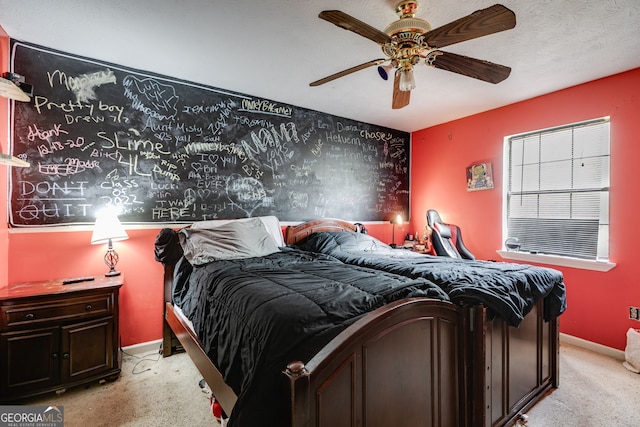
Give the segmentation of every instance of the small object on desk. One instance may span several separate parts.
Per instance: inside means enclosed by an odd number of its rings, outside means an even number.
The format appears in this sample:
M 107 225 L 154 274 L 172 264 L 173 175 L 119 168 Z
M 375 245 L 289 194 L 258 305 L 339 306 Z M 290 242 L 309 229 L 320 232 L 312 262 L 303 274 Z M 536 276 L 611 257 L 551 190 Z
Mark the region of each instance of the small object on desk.
M 505 240 L 505 244 L 506 248 L 510 251 L 517 251 L 520 249 L 521 245 L 520 240 L 516 237 L 510 237 Z
M 92 276 L 88 276 L 84 277 L 71 278 L 63 279 L 62 281 L 63 285 L 77 283 L 87 281 L 93 281 L 95 278 Z

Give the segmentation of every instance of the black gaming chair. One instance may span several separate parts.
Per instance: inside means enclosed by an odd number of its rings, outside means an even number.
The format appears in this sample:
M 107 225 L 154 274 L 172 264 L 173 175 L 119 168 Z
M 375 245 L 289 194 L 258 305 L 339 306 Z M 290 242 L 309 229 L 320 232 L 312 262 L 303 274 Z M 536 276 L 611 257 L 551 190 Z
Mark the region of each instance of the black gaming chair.
M 432 245 L 434 254 L 438 256 L 446 256 L 454 258 L 458 258 L 474 260 L 474 256 L 466 247 L 463 242 L 461 232 L 458 226 L 451 224 L 447 224 L 442 221 L 437 211 L 433 210 L 428 210 L 426 215 L 427 217 L 427 225 L 432 229 L 431 236 Z

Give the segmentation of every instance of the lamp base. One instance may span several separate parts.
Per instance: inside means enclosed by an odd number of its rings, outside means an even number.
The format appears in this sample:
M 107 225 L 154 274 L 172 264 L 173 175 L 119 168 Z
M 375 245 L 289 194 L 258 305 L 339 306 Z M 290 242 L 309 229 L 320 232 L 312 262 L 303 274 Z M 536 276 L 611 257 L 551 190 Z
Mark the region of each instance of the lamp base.
M 118 255 L 113 248 L 111 239 L 109 239 L 108 249 L 105 255 L 104 260 L 105 264 L 109 267 L 109 271 L 105 274 L 105 278 L 106 277 L 121 275 L 119 271 L 115 270 L 115 267 L 119 260 L 119 256 Z

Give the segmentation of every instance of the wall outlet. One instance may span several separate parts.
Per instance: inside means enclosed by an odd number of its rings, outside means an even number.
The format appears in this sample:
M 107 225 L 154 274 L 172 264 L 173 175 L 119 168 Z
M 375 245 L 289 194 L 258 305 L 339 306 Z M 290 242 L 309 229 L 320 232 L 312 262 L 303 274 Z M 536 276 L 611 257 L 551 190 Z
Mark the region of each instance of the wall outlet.
M 631 306 L 629 309 L 629 317 L 630 319 L 640 321 L 640 308 Z

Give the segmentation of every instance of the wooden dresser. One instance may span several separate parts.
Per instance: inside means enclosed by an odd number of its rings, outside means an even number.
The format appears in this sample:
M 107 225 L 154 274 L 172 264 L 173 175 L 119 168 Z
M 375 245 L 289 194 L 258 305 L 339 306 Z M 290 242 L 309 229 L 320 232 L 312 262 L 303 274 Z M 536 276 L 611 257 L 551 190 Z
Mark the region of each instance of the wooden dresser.
M 72 386 L 104 379 L 116 379 L 120 372 L 120 365 L 118 311 L 119 290 L 123 283 L 123 276 L 107 277 L 100 275 L 93 280 L 64 285 L 61 280 L 12 284 L 0 290 L 0 403 L 15 401 L 25 397 L 52 391 L 61 391 Z

